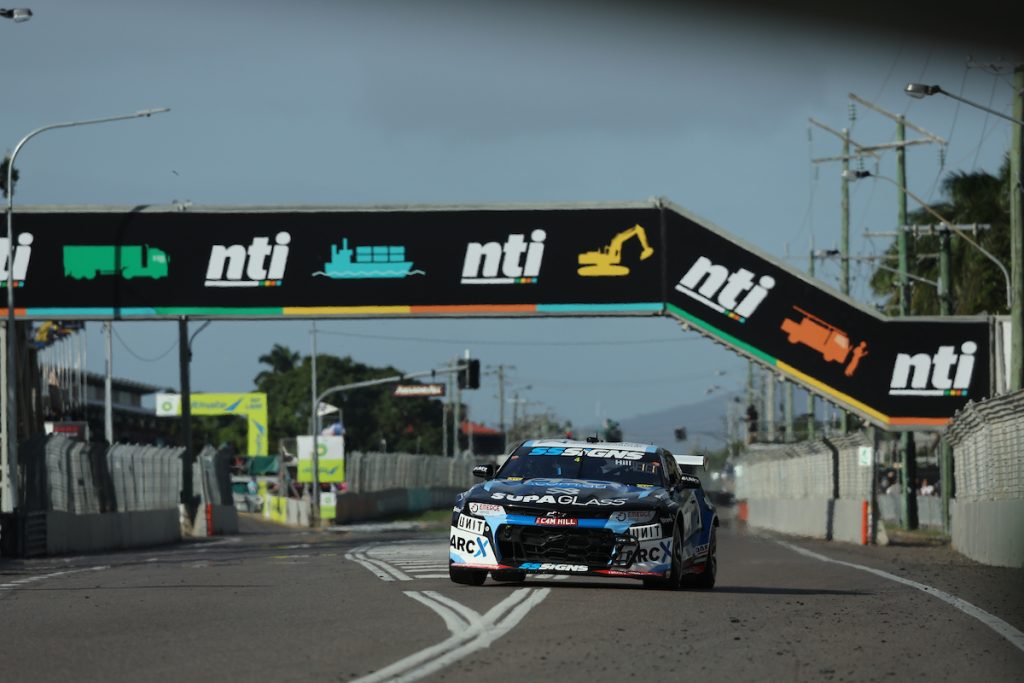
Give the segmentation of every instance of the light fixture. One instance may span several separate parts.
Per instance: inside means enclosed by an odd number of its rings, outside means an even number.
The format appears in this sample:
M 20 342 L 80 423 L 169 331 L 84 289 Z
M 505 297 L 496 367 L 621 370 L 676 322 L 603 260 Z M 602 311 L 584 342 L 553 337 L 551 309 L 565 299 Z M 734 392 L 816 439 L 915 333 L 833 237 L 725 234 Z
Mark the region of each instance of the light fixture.
M 27 21 L 34 15 L 31 9 L 26 8 L 4 9 L 0 8 L 0 17 L 11 19 L 16 22 L 19 23 Z
M 919 83 L 908 83 L 905 88 L 905 91 L 908 96 L 919 99 L 938 93 L 943 93 L 939 85 L 927 85 Z

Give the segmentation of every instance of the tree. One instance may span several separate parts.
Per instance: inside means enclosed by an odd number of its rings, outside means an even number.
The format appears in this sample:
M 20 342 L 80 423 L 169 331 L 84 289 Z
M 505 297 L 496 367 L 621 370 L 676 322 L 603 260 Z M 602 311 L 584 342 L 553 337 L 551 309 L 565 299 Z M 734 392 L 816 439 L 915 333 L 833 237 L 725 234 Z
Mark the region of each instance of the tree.
M 976 241 L 1006 265 L 1010 259 L 1009 214 L 1009 159 L 1003 162 L 998 177 L 982 171 L 952 173 L 943 180 L 942 189 L 947 201 L 932 205 L 933 210 L 955 224 L 991 224 L 991 229 L 977 233 Z M 1003 313 L 1007 310 L 1005 280 L 999 269 L 976 248 L 954 234 L 951 238 L 951 272 L 953 307 L 954 314 Z M 939 276 L 939 238 L 935 236 L 907 240 L 909 273 L 934 282 Z M 898 275 L 890 270 L 877 269 L 871 279 L 872 291 L 883 299 L 883 312 L 895 316 L 898 312 Z M 910 311 L 915 315 L 937 315 L 940 311 L 937 289 L 911 279 Z M 922 208 L 909 214 L 907 219 L 914 224 L 935 224 L 935 218 Z M 897 251 L 895 243 L 886 250 L 885 266 L 896 268 Z
M 10 157 L 8 154 L 0 164 L 0 191 L 3 197 L 7 198 L 7 189 L 6 185 L 7 181 L 8 166 L 10 165 Z M 15 168 L 12 173 L 12 185 L 16 185 L 19 178 L 19 171 Z
M 259 362 L 270 366 L 270 372 L 266 371 L 261 371 L 254 380 L 258 386 L 262 378 L 271 373 L 286 373 L 291 371 L 300 360 L 301 356 L 298 352 L 280 344 L 274 344 L 269 354 L 263 354 L 258 359 Z
M 351 450 L 377 451 L 384 440 L 389 451 L 416 452 L 418 441 L 420 452 L 441 453 L 441 403 L 427 398 L 395 398 L 392 385 L 379 385 L 330 396 L 326 400 L 340 406 L 346 431 L 346 447 Z M 310 357 L 302 357 L 276 344 L 269 354 L 260 357 L 260 361 L 279 370 L 261 372 L 256 378 L 257 390 L 267 393 L 272 451 L 280 439 L 309 433 L 312 406 L 310 394 L 312 365 Z M 372 367 L 355 361 L 350 357 L 341 358 L 329 355 L 317 355 L 318 385 L 320 389 L 401 374 L 401 370 L 390 367 Z

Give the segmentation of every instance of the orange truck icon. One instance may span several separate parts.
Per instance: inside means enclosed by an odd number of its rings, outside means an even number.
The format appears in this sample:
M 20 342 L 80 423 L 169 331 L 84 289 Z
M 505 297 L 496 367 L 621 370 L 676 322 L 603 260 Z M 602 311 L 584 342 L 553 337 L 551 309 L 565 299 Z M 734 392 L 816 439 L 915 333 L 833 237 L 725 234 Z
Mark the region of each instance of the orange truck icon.
M 822 320 L 816 316 L 798 307 L 792 307 L 804 316 L 799 322 L 786 318 L 782 322 L 781 329 L 787 333 L 789 342 L 793 344 L 801 343 L 820 352 L 826 361 L 832 361 L 844 364 L 850 352 L 850 339 L 847 333 Z

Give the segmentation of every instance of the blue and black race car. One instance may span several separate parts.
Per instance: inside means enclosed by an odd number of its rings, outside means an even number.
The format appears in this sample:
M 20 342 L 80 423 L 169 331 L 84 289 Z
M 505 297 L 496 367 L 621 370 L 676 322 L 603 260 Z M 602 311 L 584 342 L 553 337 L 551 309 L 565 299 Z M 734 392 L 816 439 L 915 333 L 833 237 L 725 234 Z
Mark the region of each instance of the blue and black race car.
M 706 465 L 704 456 L 676 455 L 658 446 L 631 443 L 559 440 L 534 440 L 521 443 L 496 472 L 494 465 L 474 467 L 474 474 L 486 480 L 457 496 L 451 524 L 449 571 L 452 582 L 481 586 L 489 572 L 496 581 L 523 581 L 527 574 L 560 574 L 642 578 L 645 587 L 672 588 L 687 586 L 710 589 L 715 585 L 717 512 L 706 496 L 695 470 Z

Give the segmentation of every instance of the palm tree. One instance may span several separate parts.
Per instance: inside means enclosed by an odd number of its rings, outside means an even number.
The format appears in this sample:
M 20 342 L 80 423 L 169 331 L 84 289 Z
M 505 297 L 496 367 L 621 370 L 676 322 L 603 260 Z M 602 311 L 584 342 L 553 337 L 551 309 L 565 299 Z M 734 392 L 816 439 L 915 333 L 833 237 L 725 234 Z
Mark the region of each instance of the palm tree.
M 955 224 L 987 224 L 992 227 L 974 237 L 980 244 L 1004 263 L 1009 263 L 1009 164 L 1005 160 L 998 176 L 982 171 L 952 173 L 943 180 L 942 189 L 948 200 L 931 206 L 935 211 Z M 954 314 L 1003 313 L 1006 308 L 1004 277 L 994 265 L 973 246 L 953 234 L 951 238 L 951 274 Z M 939 278 L 939 237 L 929 236 L 907 240 L 909 271 L 913 275 L 933 281 Z M 872 291 L 883 299 L 883 312 L 892 315 L 897 314 L 898 300 L 897 275 L 889 270 L 877 269 L 871 279 Z M 936 288 L 916 282 L 912 287 L 910 311 L 914 315 L 934 315 L 939 313 L 939 302 Z M 922 209 L 911 213 L 908 217 L 910 224 L 935 224 L 934 217 Z M 896 262 L 895 242 L 886 252 L 886 266 L 893 268 Z
M 271 374 L 280 373 L 287 373 L 294 369 L 301 357 L 299 353 L 290 349 L 289 347 L 279 344 L 274 344 L 269 354 L 262 355 L 257 359 L 261 363 L 270 366 L 271 371 L 261 371 L 256 377 L 254 381 L 258 385 Z

